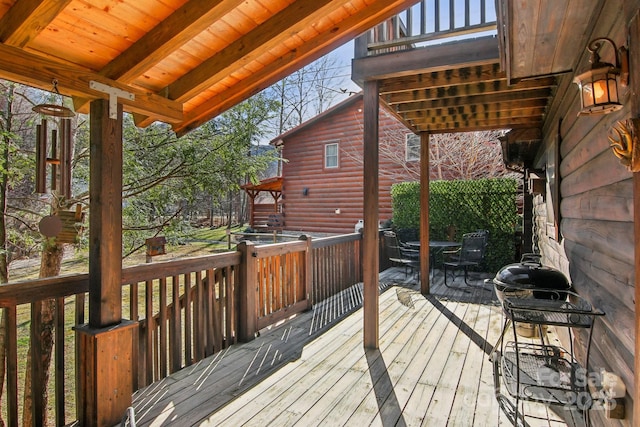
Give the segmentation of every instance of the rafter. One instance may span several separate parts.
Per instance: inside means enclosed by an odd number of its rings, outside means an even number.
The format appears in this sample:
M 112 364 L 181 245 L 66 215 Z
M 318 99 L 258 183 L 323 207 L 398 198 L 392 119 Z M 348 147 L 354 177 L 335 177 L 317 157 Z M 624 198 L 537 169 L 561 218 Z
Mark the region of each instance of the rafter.
M 409 102 L 424 101 L 448 98 L 455 98 L 465 96 L 484 95 L 501 93 L 506 92 L 514 92 L 533 89 L 546 88 L 551 87 L 555 85 L 555 79 L 551 77 L 537 80 L 529 80 L 520 82 L 514 85 L 508 85 L 507 80 L 498 80 L 449 86 L 443 86 L 435 88 L 421 89 L 408 92 L 400 92 L 387 95 L 383 99 L 390 105 Z
M 309 25 L 320 16 L 324 16 L 337 6 L 329 0 L 316 0 L 312 2 L 296 2 L 272 17 L 239 39 L 233 42 L 197 67 L 173 83 L 168 86 L 167 92 L 170 98 L 180 101 L 184 101 L 215 84 L 238 68 L 239 63 L 246 63 L 272 48 L 281 44 L 293 34 Z
M 511 100 L 507 101 L 476 104 L 463 104 L 447 107 L 431 108 L 427 108 L 424 103 L 414 103 L 418 105 L 413 108 L 403 108 L 401 112 L 404 116 L 408 116 L 411 112 L 419 112 L 420 116 L 426 118 L 434 116 L 480 113 L 494 111 L 508 111 L 521 108 L 542 108 L 547 106 L 547 98 L 537 98 L 539 99 L 517 100 Z
M 205 30 L 215 22 L 244 2 L 246 0 L 191 0 L 184 5 L 137 41 L 129 48 L 103 68 L 99 73 L 106 77 L 123 82 L 129 83 Z
M 380 87 L 380 95 L 397 92 L 403 92 L 442 86 L 451 86 L 455 85 L 482 81 L 486 82 L 506 79 L 506 73 L 500 70 L 500 63 L 493 63 L 495 64 L 481 65 L 441 71 L 437 71 L 401 77 L 382 81 Z
M 34 38 L 47 27 L 52 20 L 69 4 L 71 0 L 23 0 L 15 2 L 11 8 L 0 20 L 0 41 L 7 45 L 19 47 L 24 47 Z
M 526 118 L 510 118 L 490 120 L 469 120 L 437 125 L 426 125 L 420 124 L 414 125 L 419 132 L 440 133 L 465 132 L 473 131 L 522 128 L 525 127 L 540 127 L 542 124 L 542 116 L 538 119 Z
M 551 96 L 551 90 L 547 88 L 530 90 L 513 92 L 506 92 L 494 94 L 480 94 L 476 95 L 436 99 L 415 102 L 404 104 L 400 104 L 396 106 L 399 112 L 410 111 L 418 109 L 432 109 L 452 107 L 458 107 L 462 105 L 486 104 L 511 101 L 522 101 L 532 99 L 545 99 Z
M 347 41 L 357 36 L 378 22 L 406 8 L 406 4 L 398 3 L 391 4 L 383 0 L 379 0 L 367 6 L 367 8 L 349 17 L 333 27 L 317 35 L 312 42 L 305 43 L 279 58 L 267 67 L 260 70 L 243 80 L 242 84 L 235 87 L 232 94 L 226 93 L 214 96 L 185 115 L 184 123 L 172 127 L 180 135 L 206 122 L 209 118 L 218 114 L 266 87 L 276 82 L 288 74 L 294 69 L 296 63 L 298 68 L 311 62 L 316 58 L 331 51 L 334 46 Z M 143 126 L 148 123 L 148 119 L 138 118 L 137 124 Z

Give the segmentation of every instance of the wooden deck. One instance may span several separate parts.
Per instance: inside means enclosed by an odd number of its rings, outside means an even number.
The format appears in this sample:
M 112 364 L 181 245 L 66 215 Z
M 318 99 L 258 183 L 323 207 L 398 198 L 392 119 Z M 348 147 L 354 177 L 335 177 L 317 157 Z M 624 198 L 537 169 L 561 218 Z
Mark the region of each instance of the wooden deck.
M 466 292 L 444 288 L 441 275 L 432 281 L 432 295 L 426 298 L 420 294 L 418 284 L 406 279 L 401 269 L 389 269 L 381 275 L 380 319 L 380 350 L 366 352 L 363 347 L 361 293 L 357 286 L 342 296 L 267 331 L 251 343 L 235 345 L 224 351 L 136 393 L 134 403 L 138 426 L 198 425 L 255 426 L 371 425 L 392 426 L 494 426 L 511 424 L 495 397 L 492 369 L 489 355 L 501 331 L 503 316 L 491 287 L 484 289 L 482 281 L 476 279 Z M 556 414 L 541 404 L 527 405 L 526 412 L 542 419 L 527 418 L 524 426 L 566 426 Z M 462 281 L 459 277 L 454 286 L 460 286 Z

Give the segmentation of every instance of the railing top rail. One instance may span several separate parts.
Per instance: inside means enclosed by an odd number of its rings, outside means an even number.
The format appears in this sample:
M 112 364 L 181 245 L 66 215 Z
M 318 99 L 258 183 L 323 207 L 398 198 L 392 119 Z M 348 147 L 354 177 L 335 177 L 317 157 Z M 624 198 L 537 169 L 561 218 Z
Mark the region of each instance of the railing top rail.
M 52 298 L 65 297 L 87 292 L 89 288 L 89 277 L 87 273 L 82 274 L 64 275 L 47 278 L 17 281 L 0 285 L 0 307 L 7 307 Z M 183 259 L 149 263 L 123 268 L 122 273 L 122 285 L 176 275 L 213 268 L 218 268 L 240 264 L 241 256 L 239 252 L 227 252 L 219 254 L 208 255 Z
M 130 267 L 124 268 L 122 272 L 122 283 L 125 284 L 166 277 L 214 268 L 218 268 L 235 265 L 239 265 L 241 261 L 241 252 L 233 251 L 216 254 L 187 258 L 183 259 L 164 261 L 138 265 Z
M 257 246 L 253 247 L 253 256 L 259 258 L 263 258 L 273 256 L 284 255 L 289 253 L 300 252 L 305 251 L 307 247 L 307 241 L 294 241 L 292 242 L 279 243 L 273 244 L 269 244 Z
M 312 238 L 312 248 L 317 248 L 326 247 L 339 244 L 344 243 L 361 240 L 363 236 L 359 233 L 352 233 L 343 235 L 318 238 Z

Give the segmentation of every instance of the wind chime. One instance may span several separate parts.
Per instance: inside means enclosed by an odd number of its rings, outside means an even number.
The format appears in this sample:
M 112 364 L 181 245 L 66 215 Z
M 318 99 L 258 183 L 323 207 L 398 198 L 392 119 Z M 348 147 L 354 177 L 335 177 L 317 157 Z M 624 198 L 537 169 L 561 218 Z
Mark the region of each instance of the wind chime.
M 36 179 L 35 192 L 40 193 L 53 192 L 59 197 L 67 201 L 71 199 L 72 194 L 71 185 L 72 145 L 71 118 L 75 117 L 75 113 L 70 109 L 62 105 L 62 100 L 60 105 L 54 104 L 40 104 L 33 107 L 33 111 L 39 113 L 43 116 L 40 123 L 36 127 Z M 77 204 L 75 211 L 59 211 L 55 214 L 44 217 L 39 224 L 40 232 L 48 237 L 55 237 L 59 243 L 74 243 L 82 226 L 83 215 L 81 205 Z M 49 123 L 48 118 L 59 118 L 57 129 L 52 127 L 49 140 Z M 61 96 L 57 86 L 58 82 L 54 78 L 52 82 L 54 93 Z M 47 185 L 47 166 L 50 166 L 49 189 Z

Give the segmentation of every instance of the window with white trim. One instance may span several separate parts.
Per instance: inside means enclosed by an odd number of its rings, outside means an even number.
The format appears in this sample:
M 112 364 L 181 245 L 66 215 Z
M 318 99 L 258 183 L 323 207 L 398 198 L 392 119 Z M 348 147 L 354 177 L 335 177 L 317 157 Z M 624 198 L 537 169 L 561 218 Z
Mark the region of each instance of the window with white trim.
M 405 154 L 406 154 L 405 158 L 407 162 L 412 161 L 420 161 L 420 136 L 413 133 L 407 133 L 405 141 Z
M 338 148 L 338 143 L 329 143 L 325 144 L 325 148 L 324 165 L 325 168 L 336 168 L 339 166 L 338 155 L 339 151 Z

